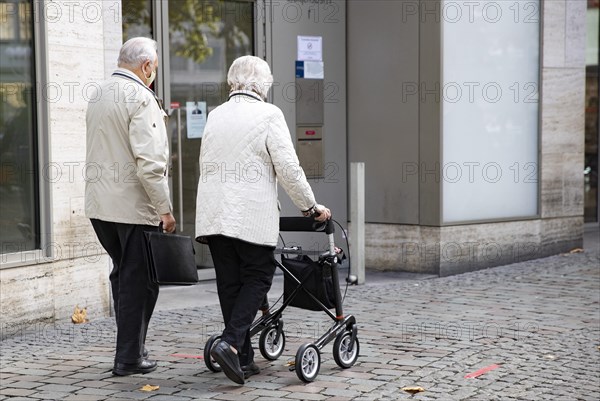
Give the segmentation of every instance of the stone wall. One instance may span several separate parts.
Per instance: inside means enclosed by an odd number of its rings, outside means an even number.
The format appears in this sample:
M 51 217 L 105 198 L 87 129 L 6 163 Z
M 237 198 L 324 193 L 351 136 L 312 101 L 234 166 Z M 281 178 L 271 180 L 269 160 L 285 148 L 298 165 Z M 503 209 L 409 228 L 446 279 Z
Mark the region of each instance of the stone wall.
M 383 224 L 366 224 L 365 246 L 366 267 L 376 270 L 398 270 L 444 276 L 529 260 L 569 251 L 582 246 L 583 221 L 580 216 L 570 217 L 462 225 L 458 226 L 436 227 Z
M 586 1 L 554 1 L 544 1 L 542 68 L 541 125 L 540 157 L 541 165 L 541 218 L 549 218 L 583 216 L 583 186 L 585 85 Z
M 38 321 L 68 320 L 75 306 L 87 307 L 90 318 L 107 316 L 110 306 L 108 276 L 110 262 L 98 242 L 89 222 L 84 215 L 85 163 L 85 113 L 94 85 L 106 77 L 114 70 L 121 42 L 121 25 L 119 8 L 115 7 L 116 2 L 83 1 L 79 2 L 55 2 L 43 8 L 44 16 L 39 21 L 46 33 L 47 81 L 41 84 L 47 91 L 39 107 L 47 107 L 50 118 L 47 134 L 49 141 L 49 160 L 44 177 L 50 183 L 50 204 L 41 204 L 50 213 L 51 232 L 46 234 L 50 240 L 45 248 L 46 254 L 31 261 L 24 255 L 22 262 L 0 267 L 0 335 L 8 334 L 16 327 L 22 327 Z

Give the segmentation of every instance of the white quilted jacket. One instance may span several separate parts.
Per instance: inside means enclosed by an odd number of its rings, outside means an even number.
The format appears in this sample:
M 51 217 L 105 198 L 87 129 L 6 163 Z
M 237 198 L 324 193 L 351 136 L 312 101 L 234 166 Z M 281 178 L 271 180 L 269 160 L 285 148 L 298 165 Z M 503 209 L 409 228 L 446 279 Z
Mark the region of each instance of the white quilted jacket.
M 301 212 L 307 210 L 316 204 L 315 197 L 296 156 L 289 131 L 282 112 L 277 106 L 263 102 L 254 92 L 236 91 L 231 94 L 229 101 L 216 108 L 209 114 L 202 141 L 200 157 L 200 176 L 197 195 L 196 222 L 196 236 L 201 240 L 206 236 L 219 234 L 261 245 L 276 246 L 279 232 L 279 209 L 277 197 L 277 182 L 281 185 Z

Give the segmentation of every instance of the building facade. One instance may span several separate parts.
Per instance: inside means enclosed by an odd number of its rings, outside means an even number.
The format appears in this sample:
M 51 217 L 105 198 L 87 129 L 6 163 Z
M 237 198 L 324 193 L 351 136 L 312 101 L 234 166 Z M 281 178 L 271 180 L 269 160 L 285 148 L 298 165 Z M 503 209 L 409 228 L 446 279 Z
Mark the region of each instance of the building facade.
M 307 0 L 299 1 L 244 0 L 112 1 L 54 2 L 48 1 L 0 1 L 1 144 L 0 304 L 2 335 L 35 322 L 68 318 L 76 305 L 87 308 L 92 317 L 110 314 L 109 262 L 83 212 L 85 183 L 99 174 L 95 166 L 85 165 L 85 110 L 98 83 L 113 72 L 121 43 L 131 36 L 151 36 L 159 42 L 159 72 L 154 88 L 169 110 L 168 130 L 171 144 L 171 183 L 175 215 L 181 233 L 193 235 L 199 148 L 206 114 L 227 98 L 226 71 L 236 57 L 249 53 L 265 58 L 272 66 L 275 82 L 269 99 L 283 110 L 301 160 L 320 203 L 330 206 L 337 220 L 352 227 L 348 214 L 349 162 L 366 163 L 366 266 L 370 269 L 407 271 L 449 275 L 568 251 L 582 246 L 584 218 L 584 124 L 586 76 L 586 0 L 496 2 Z M 209 251 L 196 244 L 200 278 L 214 277 Z M 297 215 L 288 198 L 281 193 L 283 215 Z M 597 175 L 587 174 L 586 185 L 597 188 Z
M 586 1 L 544 1 L 540 2 L 477 2 L 470 4 L 455 2 L 380 2 L 380 8 L 371 4 L 348 2 L 348 94 L 349 156 L 351 161 L 366 161 L 367 234 L 366 238 L 367 265 L 389 268 L 401 265 L 408 270 L 446 275 L 564 252 L 582 246 L 583 214 L 582 176 L 584 153 L 585 33 Z M 382 37 L 397 38 L 385 64 L 361 64 L 362 50 Z M 387 147 L 372 147 L 373 138 L 365 133 L 376 125 L 375 142 L 385 140 Z M 390 49 L 375 47 L 369 59 L 380 60 Z M 361 113 L 366 104 L 380 104 L 375 113 Z M 398 72 L 400 80 L 389 74 L 390 65 Z M 394 18 L 402 18 L 403 24 L 391 24 Z

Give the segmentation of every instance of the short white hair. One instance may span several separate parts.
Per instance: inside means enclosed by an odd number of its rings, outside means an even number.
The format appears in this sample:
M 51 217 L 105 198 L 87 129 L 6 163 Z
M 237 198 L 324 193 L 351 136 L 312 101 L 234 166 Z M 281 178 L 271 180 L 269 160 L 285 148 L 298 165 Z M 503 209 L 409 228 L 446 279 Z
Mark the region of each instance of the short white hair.
M 147 61 L 154 63 L 157 58 L 157 43 L 155 40 L 144 37 L 135 37 L 126 41 L 121 48 L 118 59 L 118 67 L 138 67 Z
M 228 72 L 227 81 L 232 91 L 239 90 L 247 90 L 252 91 L 258 94 L 265 100 L 269 90 L 273 82 L 273 77 L 271 73 L 270 68 L 267 62 L 260 58 L 255 56 L 242 56 L 233 61 Z

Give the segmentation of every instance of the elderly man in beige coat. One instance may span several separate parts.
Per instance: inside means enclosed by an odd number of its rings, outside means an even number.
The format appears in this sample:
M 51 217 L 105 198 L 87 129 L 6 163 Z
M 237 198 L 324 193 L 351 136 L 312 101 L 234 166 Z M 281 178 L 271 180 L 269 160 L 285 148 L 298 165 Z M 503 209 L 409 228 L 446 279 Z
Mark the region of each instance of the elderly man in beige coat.
M 279 108 L 264 101 L 272 82 L 270 68 L 264 60 L 253 56 L 243 56 L 234 61 L 228 73 L 228 83 L 231 88 L 229 100 L 212 111 L 208 116 L 200 156 L 200 176 L 198 188 L 196 230 L 197 240 L 208 243 L 215 267 L 218 291 L 225 327 L 220 341 L 210 353 L 220 365 L 227 377 L 242 385 L 247 377 L 260 372 L 253 359 L 254 353 L 250 341 L 249 328 L 271 285 L 275 267 L 273 251 L 277 243 L 279 228 L 279 212 L 277 194 L 278 182 L 305 216 L 318 215 L 317 220 L 324 221 L 331 216 L 329 209 L 317 204 L 312 190 L 298 161 L 284 116 Z
M 166 232 L 173 232 L 175 227 L 167 179 L 168 147 L 164 112 L 154 92 L 149 88 L 156 74 L 158 62 L 156 41 L 146 38 L 131 38 L 120 49 L 117 69 L 108 80 L 100 85 L 89 103 L 86 116 L 87 138 L 85 211 L 92 224 L 100 242 L 112 259 L 113 267 L 110 276 L 117 326 L 116 353 L 113 374 L 122 375 L 151 372 L 156 369 L 156 362 L 149 359 L 144 344 L 148 326 L 158 295 L 158 285 L 149 281 L 144 239 L 144 231 L 157 231 L 160 222 Z

